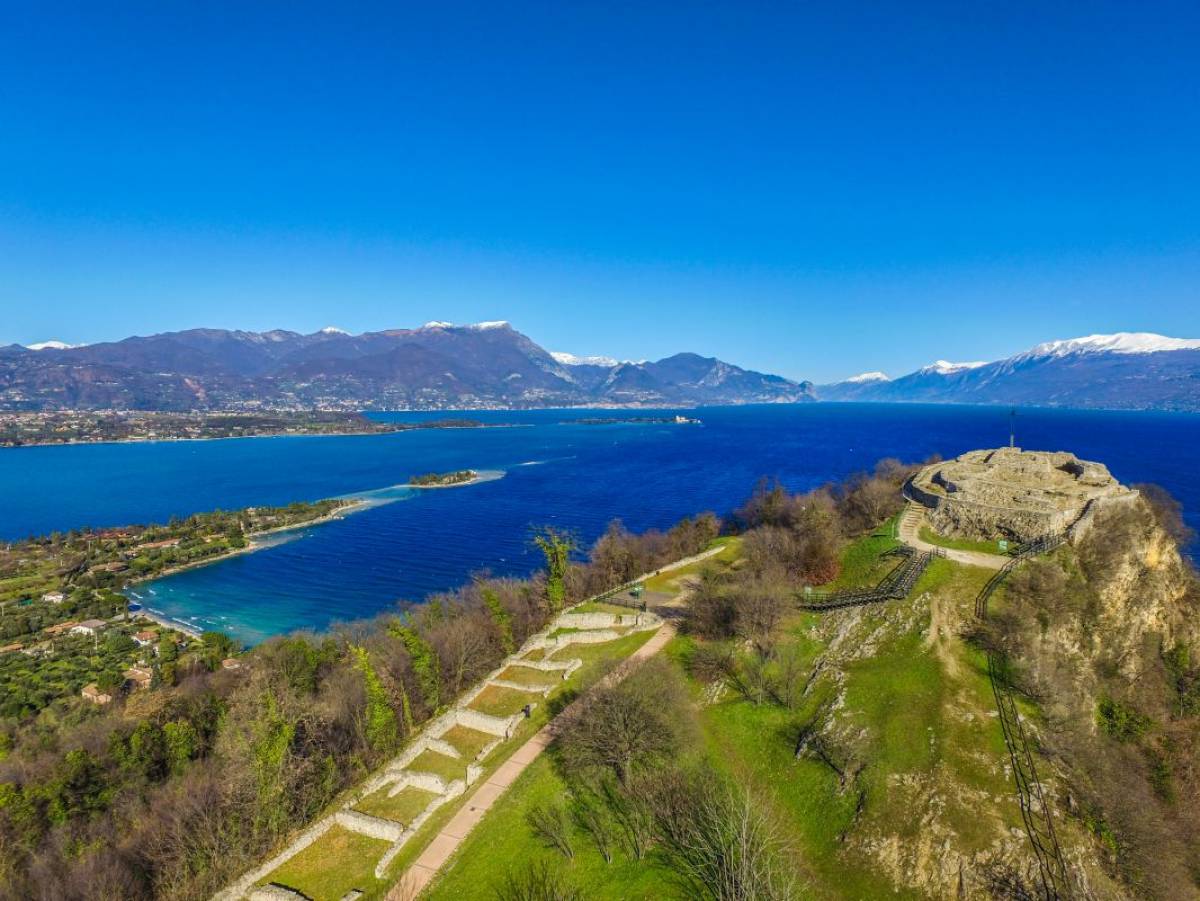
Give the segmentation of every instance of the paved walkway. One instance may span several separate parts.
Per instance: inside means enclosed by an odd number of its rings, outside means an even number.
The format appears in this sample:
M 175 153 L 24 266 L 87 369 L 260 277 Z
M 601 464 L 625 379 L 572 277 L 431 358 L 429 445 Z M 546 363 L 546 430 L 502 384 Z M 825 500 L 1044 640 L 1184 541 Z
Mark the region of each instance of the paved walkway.
M 542 753 L 552 740 L 553 723 L 549 723 L 528 740 L 481 785 L 423 851 L 387 896 L 387 901 L 411 901 L 430 884 L 440 869 L 449 860 L 469 834 L 526 768 Z M 671 623 L 664 623 L 652 637 L 627 659 L 634 660 L 648 659 L 662 649 L 676 633 Z
M 1002 568 L 1011 561 L 1011 557 L 983 552 L 948 548 L 932 544 L 919 538 L 920 528 L 925 522 L 923 510 L 911 501 L 900 518 L 897 537 L 904 543 L 921 551 L 938 551 L 944 554 L 947 558 L 963 564 L 998 570 Z

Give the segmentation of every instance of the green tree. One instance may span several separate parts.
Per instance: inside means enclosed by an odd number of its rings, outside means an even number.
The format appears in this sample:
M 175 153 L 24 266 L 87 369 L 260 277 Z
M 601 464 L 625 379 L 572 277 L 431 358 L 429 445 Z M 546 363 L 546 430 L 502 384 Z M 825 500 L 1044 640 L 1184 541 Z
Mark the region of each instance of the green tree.
M 197 755 L 199 748 L 199 734 L 188 720 L 175 720 L 165 724 L 162 729 L 165 747 L 166 762 L 172 774 L 178 775 L 184 772 L 188 763 Z
M 269 693 L 264 695 L 264 706 L 254 725 L 254 735 L 251 760 L 257 783 L 257 827 L 271 834 L 276 834 L 287 825 L 287 795 L 284 789 L 292 742 L 295 736 L 296 724 L 288 719 L 279 708 L 275 698 Z
M 533 541 L 542 551 L 546 561 L 547 575 L 545 593 L 545 597 L 548 608 L 552 614 L 557 614 L 564 606 L 566 593 L 565 579 L 569 564 L 569 555 L 578 545 L 570 533 L 550 527 L 546 527 L 534 536 Z
M 389 627 L 389 632 L 400 640 L 408 653 L 412 667 L 426 703 L 430 710 L 437 710 L 440 698 L 440 667 L 438 659 L 432 647 L 411 627 L 396 619 Z
M 505 608 L 496 592 L 488 587 L 482 590 L 482 597 L 491 617 L 499 632 L 502 646 L 506 655 L 512 654 L 515 649 L 512 628 L 512 614 Z
M 396 716 L 382 682 L 370 663 L 368 651 L 360 646 L 353 646 L 351 650 L 355 668 L 359 670 L 363 677 L 366 696 L 366 737 L 371 749 L 381 752 L 388 752 L 394 748 L 398 739 Z

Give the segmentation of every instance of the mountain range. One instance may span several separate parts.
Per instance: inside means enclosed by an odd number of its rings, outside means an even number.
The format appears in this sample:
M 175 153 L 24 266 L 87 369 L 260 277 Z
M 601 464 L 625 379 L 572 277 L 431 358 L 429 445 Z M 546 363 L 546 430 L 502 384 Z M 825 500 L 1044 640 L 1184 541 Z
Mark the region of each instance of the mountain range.
M 833 401 L 906 402 L 1023 405 L 1082 408 L 1200 411 L 1200 339 L 1171 338 L 1150 333 L 1120 333 L 1046 342 L 1024 352 L 999 361 L 955 363 L 940 360 L 894 380 L 881 372 L 868 372 L 837 383 L 817 386 L 818 399 Z
M 813 400 L 812 384 L 752 371 L 692 353 L 680 353 L 661 360 L 636 362 L 549 352 L 504 322 L 486 322 L 462 326 L 433 321 L 417 329 L 399 329 L 353 335 L 332 327 L 308 335 L 282 330 L 263 332 L 196 329 L 75 347 L 58 341 L 0 347 L 0 410 L 184 410 L 280 408 L 369 409 L 468 409 L 579 406 L 692 406 L 706 404 L 787 403 Z
M 548 351 L 504 321 L 459 325 L 437 321 L 412 329 L 397 329 L 353 335 L 332 327 L 310 334 L 279 330 L 260 332 L 196 329 L 89 345 L 69 345 L 59 341 L 0 347 L 0 410 L 247 410 L 273 408 L 346 410 L 527 408 L 583 406 L 678 406 L 825 401 L 990 404 L 1087 408 L 1200 411 L 1200 339 L 1171 338 L 1149 333 L 1120 333 L 1050 341 L 1000 361 L 950 362 L 942 359 L 896 379 L 876 370 L 821 386 L 745 369 L 693 353 L 681 353 L 656 361 L 632 361 Z

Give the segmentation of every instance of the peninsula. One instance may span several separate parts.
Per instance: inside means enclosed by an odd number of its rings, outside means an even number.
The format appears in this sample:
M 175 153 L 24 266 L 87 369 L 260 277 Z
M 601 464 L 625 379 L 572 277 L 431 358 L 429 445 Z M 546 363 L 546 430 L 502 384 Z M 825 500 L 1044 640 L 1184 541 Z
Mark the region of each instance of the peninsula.
M 265 412 L 226 411 L 222 412 L 78 411 L 32 412 L 0 412 L 0 447 L 85 443 L 214 439 L 295 435 L 341 436 L 382 434 L 434 429 L 504 427 L 507 423 L 485 423 L 476 419 L 448 418 L 415 422 L 391 422 L 375 420 L 355 412 L 281 410 Z
M 249 507 L 241 510 L 200 513 L 168 524 L 80 530 L 31 538 L 0 547 L 0 698 L 0 716 L 18 716 L 33 713 L 62 698 L 78 694 L 96 704 L 106 704 L 129 684 L 136 688 L 147 688 L 153 676 L 194 642 L 211 655 L 218 654 L 216 664 L 237 650 L 235 643 L 223 634 L 197 635 L 176 624 L 132 608 L 121 590 L 132 584 L 255 550 L 254 537 L 338 518 L 361 504 L 339 498 L 274 507 Z

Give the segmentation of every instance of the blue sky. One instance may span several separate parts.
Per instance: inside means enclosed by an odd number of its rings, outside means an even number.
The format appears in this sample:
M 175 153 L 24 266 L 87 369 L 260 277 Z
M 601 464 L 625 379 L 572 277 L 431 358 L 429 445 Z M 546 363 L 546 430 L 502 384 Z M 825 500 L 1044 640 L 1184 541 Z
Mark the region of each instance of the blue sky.
M 1200 8 L 1193 4 L 783 4 L 523 3 L 519 4 L 39 3 L 0 8 L 0 344 L 41 340 L 95 341 L 193 326 L 368 330 L 448 320 L 506 319 L 550 349 L 652 359 L 684 348 L 795 377 L 829 380 L 872 368 L 900 374 L 934 359 L 995 359 L 1047 339 L 1127 329 L 1200 337 Z

